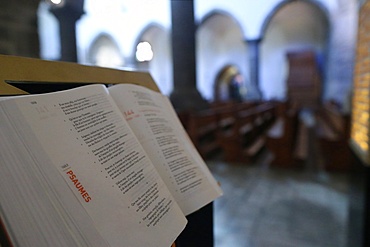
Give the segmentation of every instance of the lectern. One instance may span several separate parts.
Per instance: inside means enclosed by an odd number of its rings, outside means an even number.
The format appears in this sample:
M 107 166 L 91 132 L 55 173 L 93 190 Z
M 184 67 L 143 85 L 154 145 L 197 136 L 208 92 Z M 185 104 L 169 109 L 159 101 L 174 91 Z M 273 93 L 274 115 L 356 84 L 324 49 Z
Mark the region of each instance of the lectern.
M 4 56 L 0 55 L 0 96 L 6 96 L 33 93 L 44 93 L 67 89 L 83 85 L 95 83 L 107 84 L 128 83 L 141 85 L 156 91 L 160 91 L 159 90 L 149 73 L 133 71 L 127 71 L 80 65 L 72 63 L 44 61 L 43 60 Z M 199 210 L 187 216 L 188 220 L 188 225 L 172 246 L 183 247 L 190 246 L 194 247 L 199 246 L 213 246 L 213 205 L 210 203 Z M 0 245 L 5 247 L 13 245 L 7 235 L 5 227 L 1 220 L 2 216 L 0 210 Z

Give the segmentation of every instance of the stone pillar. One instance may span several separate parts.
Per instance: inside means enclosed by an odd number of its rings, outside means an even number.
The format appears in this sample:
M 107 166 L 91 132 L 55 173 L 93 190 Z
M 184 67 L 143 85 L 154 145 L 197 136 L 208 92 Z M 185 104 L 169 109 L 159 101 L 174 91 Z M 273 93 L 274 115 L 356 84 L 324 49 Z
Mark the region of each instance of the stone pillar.
M 39 46 L 39 42 L 37 20 L 37 11 L 40 0 L 31 0 L 25 1 L 0 1 L 0 52 L 1 54 L 22 56 L 29 57 L 39 58 L 40 51 Z
M 54 5 L 50 7 L 50 11 L 57 19 L 59 23 L 60 33 L 60 37 L 61 55 L 60 60 L 63 61 L 73 62 L 77 62 L 77 53 L 76 30 L 76 23 L 79 18 L 84 14 L 83 8 L 84 0 L 65 0 L 65 2 L 62 6 Z
M 173 67 L 173 71 L 174 89 L 170 96 L 170 98 L 176 110 L 201 109 L 206 107 L 207 103 L 201 96 L 196 87 L 196 64 L 195 41 L 194 3 L 193 5 L 193 0 L 171 0 L 172 26 L 172 45 Z
M 261 100 L 263 95 L 262 94 L 259 85 L 259 59 L 260 55 L 259 50 L 261 39 L 254 39 L 252 40 L 246 40 L 248 47 L 249 53 L 248 51 L 249 56 L 250 76 L 250 80 L 252 88 L 252 93 L 251 97 Z

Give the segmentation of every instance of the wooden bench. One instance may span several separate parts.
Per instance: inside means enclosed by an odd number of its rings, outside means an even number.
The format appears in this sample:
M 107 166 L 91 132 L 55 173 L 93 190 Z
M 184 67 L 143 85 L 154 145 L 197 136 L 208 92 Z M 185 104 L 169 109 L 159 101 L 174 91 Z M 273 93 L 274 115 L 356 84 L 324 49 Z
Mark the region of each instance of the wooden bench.
M 272 154 L 272 159 L 270 165 L 274 166 L 285 167 L 289 167 L 293 166 L 294 160 L 294 151 L 296 144 L 296 137 L 298 128 L 298 124 L 297 109 L 288 101 L 281 101 L 276 103 L 276 120 L 270 128 L 267 133 L 266 138 L 266 144 L 267 148 Z
M 273 156 L 272 160 L 270 164 L 273 166 L 284 167 L 292 167 L 294 164 L 294 156 L 295 140 L 297 132 L 297 112 L 294 110 L 289 110 L 278 117 L 274 123 L 268 131 L 266 137 L 266 145 L 267 149 L 271 152 Z
M 326 170 L 335 171 L 344 171 L 348 170 L 350 161 L 350 152 L 348 143 L 349 139 L 350 121 L 350 117 L 341 113 L 338 108 L 331 104 L 328 104 L 321 107 L 318 112 L 317 117 L 317 136 L 319 140 L 319 146 L 321 155 L 323 159 L 324 165 Z
M 217 115 L 214 110 L 210 109 L 194 112 L 189 114 L 187 120 L 187 131 L 190 138 L 200 154 L 204 158 L 208 158 L 220 148 L 217 138 L 218 133 L 218 129 L 217 120 L 218 120 Z
M 180 116 L 179 116 L 182 120 L 190 137 L 198 151 L 203 158 L 210 158 L 214 154 L 219 153 L 221 147 L 219 139 L 225 131 L 232 128 L 232 126 L 235 122 L 235 114 L 239 111 L 248 108 L 255 103 L 244 102 L 240 103 L 232 102 L 226 102 L 224 103 L 211 104 L 209 109 L 195 112 L 189 112 Z M 224 118 L 227 114 L 228 118 Z
M 242 102 L 244 103 L 221 104 L 217 107 L 213 106 L 209 109 L 190 113 L 178 117 L 185 121 L 186 130 L 197 149 L 203 158 L 210 158 L 214 154 L 218 154 L 222 151 L 225 160 L 230 162 L 249 161 L 261 151 L 265 144 L 265 133 L 267 129 L 273 121 L 275 116 L 274 105 L 270 103 Z
M 177 115 L 179 119 L 183 126 L 183 127 L 186 131 L 188 130 L 188 126 L 189 118 L 191 112 L 186 110 L 182 111 L 177 112 Z
M 218 127 L 218 138 L 220 143 L 222 143 L 223 139 L 231 136 L 238 118 L 238 113 L 256 106 L 256 102 L 242 102 L 240 103 L 236 103 L 227 107 L 220 107 L 216 109 L 214 109 L 217 115 Z
M 251 162 L 258 155 L 265 145 L 265 133 L 268 127 L 272 122 L 275 116 L 274 111 L 274 105 L 268 103 L 265 103 L 243 110 L 235 112 L 235 120 L 231 126 L 219 133 L 219 142 L 223 151 L 225 161 L 230 162 Z M 226 117 L 222 119 L 226 120 Z

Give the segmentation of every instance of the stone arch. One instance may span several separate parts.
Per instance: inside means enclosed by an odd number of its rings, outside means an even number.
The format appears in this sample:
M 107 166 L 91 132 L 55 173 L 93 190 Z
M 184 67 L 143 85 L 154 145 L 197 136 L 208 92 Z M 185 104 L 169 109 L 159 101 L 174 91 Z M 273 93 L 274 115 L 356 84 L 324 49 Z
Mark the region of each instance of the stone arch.
M 262 27 L 263 39 L 261 45 L 260 87 L 267 99 L 286 99 L 287 93 L 286 82 L 289 72 L 288 62 L 286 56 L 286 52 L 294 50 L 311 50 L 316 53 L 317 60 L 320 67 L 320 72 L 324 72 L 326 67 L 328 46 L 330 35 L 330 25 L 328 11 L 321 3 L 313 0 L 306 0 L 294 1 L 288 0 L 283 1 L 274 8 L 267 17 Z M 323 73 L 321 78 L 326 78 Z
M 101 33 L 92 41 L 91 45 L 88 50 L 87 62 L 90 64 L 99 66 L 116 68 L 124 66 L 124 60 L 120 51 L 119 47 L 114 38 L 109 35 L 105 33 Z
M 152 22 L 152 23 L 147 24 L 144 28 L 139 31 L 133 44 L 132 50 L 135 51 L 138 43 L 147 39 L 149 39 L 154 36 L 158 33 L 166 32 L 166 28 L 163 26 L 157 23 Z
M 213 100 L 215 96 L 214 85 L 217 75 L 226 65 L 231 64 L 235 65 L 243 76 L 245 78 L 249 77 L 248 62 L 249 64 L 247 44 L 245 44 L 243 31 L 240 24 L 233 16 L 226 12 L 217 10 L 218 11 L 213 11 L 206 15 L 198 25 L 196 33 L 196 42 L 197 82 L 197 89 L 208 102 Z
M 325 14 L 326 18 L 327 16 L 328 25 L 330 25 L 329 20 L 330 13 L 329 12 L 325 6 L 320 2 L 316 0 L 283 0 L 274 7 L 269 13 L 266 17 L 261 27 L 261 31 L 260 32 L 262 35 L 262 37 L 265 33 L 268 26 L 272 19 L 277 13 L 278 11 L 287 5 L 291 3 L 300 2 L 304 2 L 316 7 Z
M 149 71 L 159 88 L 163 94 L 169 95 L 173 88 L 172 69 L 172 60 L 171 47 L 170 36 L 168 30 L 159 24 L 155 23 L 150 23 L 139 32 L 135 41 L 132 54 L 134 55 L 133 60 L 134 67 L 141 70 Z M 151 61 L 147 61 L 141 62 L 137 60 L 135 55 L 137 46 L 140 42 L 145 42 L 143 41 L 150 43 L 153 54 L 153 57 Z
M 216 9 L 211 11 L 202 17 L 201 21 L 197 24 L 197 27 L 199 27 L 203 25 L 205 23 L 211 19 L 216 16 L 224 16 L 230 19 L 237 25 L 240 30 L 243 30 L 243 28 L 242 26 L 236 18 L 230 13 L 221 9 Z

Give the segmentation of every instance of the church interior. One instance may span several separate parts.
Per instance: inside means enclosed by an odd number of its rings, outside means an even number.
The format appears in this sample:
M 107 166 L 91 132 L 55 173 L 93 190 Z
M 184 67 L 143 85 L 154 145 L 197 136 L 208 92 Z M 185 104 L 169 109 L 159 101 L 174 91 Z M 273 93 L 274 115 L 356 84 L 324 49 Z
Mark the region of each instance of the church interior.
M 57 8 L 52 1 L 29 0 L 7 1 L 0 0 L 0 28 L 0 54 L 70 62 L 98 66 L 103 62 L 115 62 L 118 69 L 149 71 L 164 94 L 169 96 L 188 135 L 223 189 L 224 195 L 213 203 L 213 238 L 207 246 L 224 247 L 285 247 L 370 246 L 367 208 L 369 172 L 365 162 L 349 143 L 359 143 L 366 156 L 368 139 L 356 134 L 356 114 L 361 110 L 365 111 L 359 118 L 367 128 L 369 124 L 368 64 L 370 56 L 366 36 L 369 26 L 370 2 L 357 0 L 284 0 L 262 1 L 268 11 L 255 19 L 257 24 L 243 22 L 243 15 L 251 15 L 259 3 L 250 0 L 207 3 L 200 0 L 168 1 L 170 27 L 149 24 L 131 34 L 134 45 L 144 41 L 151 43 L 154 54 L 153 61 L 136 61 L 132 43 L 128 55 L 117 57 L 114 53 L 120 46 L 118 37 L 112 42 L 114 31 L 105 30 L 99 38 L 84 39 L 83 23 L 76 25 L 87 12 L 83 9 L 88 0 L 62 0 L 63 6 Z M 40 18 L 40 10 L 55 16 L 59 23 L 58 45 L 54 44 L 46 25 Z M 357 94 L 356 83 L 366 90 Z M 355 110 L 357 99 L 363 108 Z M 48 53 L 47 48 L 58 50 L 58 53 Z M 144 0 L 137 4 L 154 4 Z M 99 57 L 107 46 L 105 57 Z

